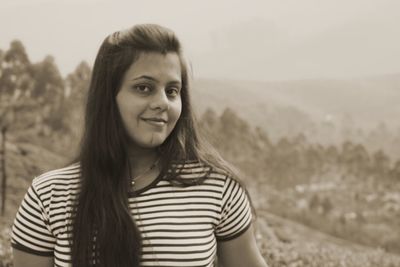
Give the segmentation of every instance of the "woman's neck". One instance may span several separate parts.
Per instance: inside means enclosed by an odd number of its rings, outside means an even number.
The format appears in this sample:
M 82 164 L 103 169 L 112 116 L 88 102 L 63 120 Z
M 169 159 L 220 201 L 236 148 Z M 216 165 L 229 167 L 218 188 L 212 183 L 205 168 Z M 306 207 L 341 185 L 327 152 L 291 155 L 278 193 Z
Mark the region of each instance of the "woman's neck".
M 139 149 L 131 150 L 129 153 L 129 161 L 131 170 L 131 174 L 133 177 L 138 175 L 145 171 L 153 165 L 159 159 L 159 155 L 157 151 L 157 149 L 153 148 L 149 149 L 145 148 L 141 148 Z

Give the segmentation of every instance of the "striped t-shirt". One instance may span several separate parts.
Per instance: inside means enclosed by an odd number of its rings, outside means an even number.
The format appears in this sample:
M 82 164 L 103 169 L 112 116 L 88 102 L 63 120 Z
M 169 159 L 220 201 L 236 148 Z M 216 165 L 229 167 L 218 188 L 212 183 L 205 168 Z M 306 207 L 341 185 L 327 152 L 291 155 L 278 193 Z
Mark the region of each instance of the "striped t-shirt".
M 141 266 L 214 266 L 217 241 L 225 241 L 236 237 L 243 233 L 251 225 L 251 209 L 245 192 L 239 183 L 230 177 L 218 171 L 211 171 L 203 183 L 184 187 L 175 185 L 161 177 L 157 178 L 153 183 L 128 199 L 132 215 L 143 237 Z M 71 210 L 80 185 L 80 168 L 78 163 L 68 167 L 48 172 L 34 179 L 23 200 L 16 216 L 12 229 L 12 246 L 16 249 L 37 255 L 54 257 L 54 266 L 71 266 L 70 232 L 67 228 L 71 223 Z M 194 178 L 200 175 L 204 175 L 204 169 L 199 163 L 185 163 L 182 177 Z

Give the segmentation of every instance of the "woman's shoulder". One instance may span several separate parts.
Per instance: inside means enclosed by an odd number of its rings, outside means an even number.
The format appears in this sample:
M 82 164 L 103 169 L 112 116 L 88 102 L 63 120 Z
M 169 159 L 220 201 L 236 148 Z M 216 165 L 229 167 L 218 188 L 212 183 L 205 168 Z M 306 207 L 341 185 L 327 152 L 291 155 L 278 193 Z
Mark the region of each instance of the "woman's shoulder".
M 63 187 L 67 186 L 69 187 L 74 184 L 78 184 L 80 177 L 80 163 L 74 163 L 64 167 L 48 171 L 36 177 L 32 181 L 32 186 L 37 190 L 48 189 L 51 187 Z

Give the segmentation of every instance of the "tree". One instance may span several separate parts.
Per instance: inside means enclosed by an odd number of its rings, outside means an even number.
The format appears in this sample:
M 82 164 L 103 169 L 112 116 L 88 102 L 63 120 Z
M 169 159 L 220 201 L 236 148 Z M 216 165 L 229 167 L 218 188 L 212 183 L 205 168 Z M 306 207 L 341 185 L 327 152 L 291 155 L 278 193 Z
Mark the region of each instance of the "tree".
M 249 140 L 250 136 L 249 132 L 250 128 L 248 124 L 242 119 L 231 109 L 228 108 L 224 110 L 219 119 L 219 129 L 217 129 L 218 134 L 221 141 L 217 147 L 224 151 L 237 160 L 246 158 L 249 154 Z
M 3 74 L 3 66 L 4 68 L 3 63 L 5 62 L 4 59 L 5 55 L 4 51 L 0 49 L 0 80 Z
M 310 178 L 321 171 L 323 167 L 323 161 L 319 151 L 317 147 L 311 145 L 302 153 L 304 153 L 305 161 L 306 165 L 304 169 L 305 173 L 305 177 L 306 176 Z
M 394 165 L 392 169 L 390 171 L 390 175 L 394 182 L 395 181 L 400 182 L 400 160 L 397 160 Z
M 354 164 L 355 164 L 354 168 L 355 173 L 359 176 L 363 176 L 368 174 L 369 173 L 370 157 L 367 151 L 363 145 L 359 144 L 357 144 L 354 148 L 352 152 L 352 156 Z
M 336 147 L 336 146 L 331 145 L 326 149 L 325 150 L 325 157 L 324 157 L 326 162 L 330 165 L 336 165 L 338 162 L 339 153 Z
M 390 163 L 389 159 L 386 155 L 382 150 L 379 150 L 373 154 L 372 161 L 373 162 L 372 169 L 373 171 L 377 177 L 378 178 L 383 178 L 387 177 L 388 172 L 390 167 Z
M 76 67 L 73 73 L 69 74 L 66 79 L 65 86 L 65 97 L 75 102 L 76 101 L 81 103 L 86 97 L 90 81 L 91 73 L 91 69 L 87 62 L 83 61 Z
M 329 197 L 324 197 L 321 204 L 322 206 L 323 214 L 326 215 L 330 213 L 333 208 L 332 202 L 331 201 Z
M 30 62 L 28 57 L 22 44 L 19 40 L 15 40 L 11 42 L 10 47 L 4 54 L 2 57 L 0 66 L 1 70 L 0 83 L 1 97 L 9 97 L 18 94 L 25 93 L 25 91 L 30 89 L 30 85 L 28 81 L 30 74 Z
M 72 134 L 72 138 L 76 139 L 82 135 L 83 128 L 84 106 L 90 84 L 91 70 L 90 66 L 84 61 L 78 65 L 74 71 L 68 75 L 65 81 L 64 101 L 63 120 L 64 124 L 69 130 Z
M 342 152 L 340 156 L 340 160 L 341 164 L 349 173 L 357 176 L 361 176 L 369 174 L 370 157 L 367 151 L 363 145 L 359 144 L 354 144 L 349 141 L 345 141 L 342 146 Z
M 24 100 L 29 93 L 32 86 L 30 63 L 29 59 L 22 44 L 18 39 L 11 42 L 10 47 L 6 52 L 0 51 L 0 129 L 1 151 L 0 155 L 1 163 L 1 183 L 2 187 L 1 192 L 1 213 L 4 214 L 6 203 L 7 178 L 6 161 L 6 142 L 8 132 L 14 128 L 18 121 L 16 118 L 16 114 L 26 104 Z
M 318 195 L 317 194 L 313 194 L 310 201 L 309 208 L 312 210 L 318 210 L 319 206 L 320 208 L 321 202 L 321 201 Z
M 33 77 L 35 82 L 32 93 L 32 98 L 33 96 L 41 107 L 39 118 L 40 117 L 39 122 L 42 122 L 53 130 L 64 130 L 66 129 L 64 121 L 65 116 L 64 89 L 64 82 L 55 63 L 53 56 L 46 56 L 43 61 L 33 65 Z
M 218 122 L 217 119 L 217 115 L 215 111 L 211 108 L 207 108 L 205 112 L 203 114 L 200 120 L 200 125 L 208 130 L 214 129 L 214 127 L 216 127 Z
M 240 118 L 238 116 L 232 109 L 228 108 L 226 108 L 221 115 L 220 118 L 221 125 L 222 129 L 226 134 L 231 135 L 238 134 L 236 133 L 244 134 L 248 133 L 249 129 L 250 129 L 249 124 Z
M 42 62 L 37 63 L 33 65 L 33 77 L 35 81 L 32 96 L 42 102 L 49 102 L 49 100 L 53 100 L 61 95 L 64 95 L 64 83 L 58 69 L 52 56 L 46 56 Z
M 28 57 L 24 46 L 20 40 L 14 40 L 10 43 L 10 47 L 8 51 L 6 52 L 5 57 L 5 61 L 9 63 L 14 69 L 19 69 L 21 70 L 25 68 L 30 62 Z

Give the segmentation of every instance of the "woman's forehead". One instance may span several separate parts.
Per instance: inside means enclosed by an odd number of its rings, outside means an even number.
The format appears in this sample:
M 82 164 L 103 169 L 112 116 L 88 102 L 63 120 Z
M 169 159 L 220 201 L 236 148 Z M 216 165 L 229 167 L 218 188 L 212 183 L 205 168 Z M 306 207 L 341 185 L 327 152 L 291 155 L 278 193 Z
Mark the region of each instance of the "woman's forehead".
M 147 52 L 145 53 L 140 53 L 136 60 L 130 66 L 125 75 L 126 79 L 133 80 L 144 78 L 152 78 L 156 80 L 161 79 L 165 79 L 177 81 L 181 81 L 181 64 L 180 59 L 178 54 L 173 52 L 167 53 L 165 54 L 157 52 Z

